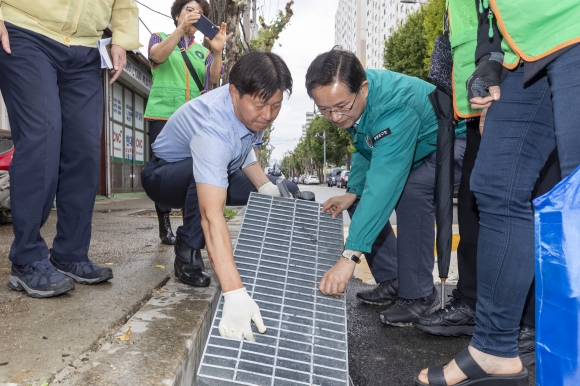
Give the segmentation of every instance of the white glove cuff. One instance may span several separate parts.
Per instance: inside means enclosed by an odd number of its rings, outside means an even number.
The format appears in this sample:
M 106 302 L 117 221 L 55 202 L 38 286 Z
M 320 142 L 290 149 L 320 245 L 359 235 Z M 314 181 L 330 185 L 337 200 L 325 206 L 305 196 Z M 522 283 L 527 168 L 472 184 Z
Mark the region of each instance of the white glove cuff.
M 281 194 L 277 186 L 270 181 L 269 181 L 265 183 L 258 189 L 258 193 L 267 195 L 272 196 L 281 196 Z
M 244 287 L 234 290 L 223 293 L 224 298 L 228 297 L 229 296 L 241 293 L 247 292 L 245 287 Z

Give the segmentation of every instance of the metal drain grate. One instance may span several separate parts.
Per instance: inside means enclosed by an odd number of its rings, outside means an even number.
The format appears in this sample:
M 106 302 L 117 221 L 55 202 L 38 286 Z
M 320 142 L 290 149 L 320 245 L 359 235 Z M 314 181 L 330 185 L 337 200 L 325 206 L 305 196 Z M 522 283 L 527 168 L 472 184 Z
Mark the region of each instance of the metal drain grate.
M 333 220 L 329 214 L 320 212 L 321 205 L 313 202 L 267 196 L 253 193 L 248 204 L 234 254 L 243 283 L 260 308 L 268 332 L 261 334 L 253 327 L 256 343 L 219 337 L 218 327 L 223 309 L 223 296 L 220 301 L 198 371 L 197 386 L 253 385 L 274 386 L 316 385 L 348 386 L 346 302 L 344 297 L 339 299 L 324 296 L 316 288 L 324 272 L 335 264 L 343 249 L 343 236 L 342 217 Z

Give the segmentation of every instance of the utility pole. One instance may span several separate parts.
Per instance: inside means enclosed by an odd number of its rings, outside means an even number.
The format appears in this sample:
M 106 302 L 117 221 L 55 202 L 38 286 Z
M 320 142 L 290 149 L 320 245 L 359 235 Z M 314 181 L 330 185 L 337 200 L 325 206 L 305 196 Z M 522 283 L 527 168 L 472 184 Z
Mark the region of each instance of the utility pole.
M 251 7 L 252 13 L 252 17 L 250 21 L 250 35 L 251 39 L 256 39 L 258 36 L 258 29 L 257 8 L 257 0 L 250 0 L 252 4 Z
M 317 134 L 317 136 L 319 139 L 323 139 L 323 177 L 325 177 L 327 167 L 326 158 L 326 131 L 323 131 L 323 135 Z
M 249 43 L 251 39 L 250 34 L 251 29 L 250 26 L 251 22 L 250 17 L 250 3 L 245 3 L 247 4 L 243 7 L 242 14 L 242 26 L 243 30 L 242 37 L 242 44 L 244 51 L 249 51 L 250 47 L 249 48 Z

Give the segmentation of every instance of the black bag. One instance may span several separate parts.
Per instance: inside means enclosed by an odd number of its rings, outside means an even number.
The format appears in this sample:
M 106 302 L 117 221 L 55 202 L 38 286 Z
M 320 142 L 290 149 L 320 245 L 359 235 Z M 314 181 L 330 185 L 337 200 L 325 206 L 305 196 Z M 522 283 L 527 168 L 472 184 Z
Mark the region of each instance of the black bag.
M 184 49 L 180 49 L 182 56 L 187 67 L 197 86 L 201 94 L 205 93 L 205 88 L 201 82 L 197 74 L 194 69 L 192 64 L 185 50 Z

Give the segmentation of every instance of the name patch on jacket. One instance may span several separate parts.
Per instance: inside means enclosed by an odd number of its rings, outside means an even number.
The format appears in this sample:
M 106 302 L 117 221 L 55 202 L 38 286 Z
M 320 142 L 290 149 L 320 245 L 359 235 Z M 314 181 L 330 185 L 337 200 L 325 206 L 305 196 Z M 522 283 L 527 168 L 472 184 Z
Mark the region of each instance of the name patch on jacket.
M 392 133 L 391 132 L 390 128 L 388 128 L 378 133 L 374 136 L 372 140 L 373 144 L 376 144 L 376 142 L 388 135 Z

